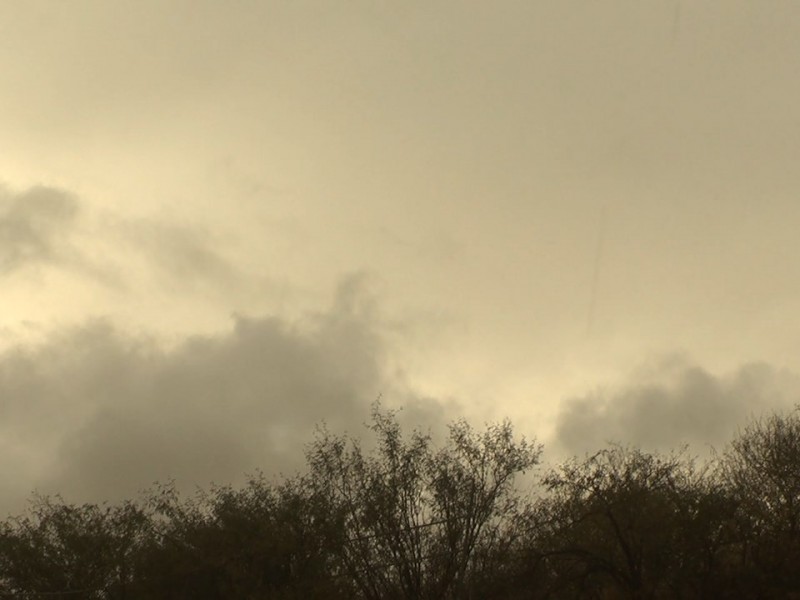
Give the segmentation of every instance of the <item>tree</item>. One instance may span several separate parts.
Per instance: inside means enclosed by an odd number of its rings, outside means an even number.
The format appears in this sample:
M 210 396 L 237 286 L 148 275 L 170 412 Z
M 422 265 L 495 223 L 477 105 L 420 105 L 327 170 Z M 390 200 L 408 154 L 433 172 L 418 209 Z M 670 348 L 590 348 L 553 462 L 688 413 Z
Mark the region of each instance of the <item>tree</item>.
M 713 591 L 717 598 L 721 596 L 711 580 L 724 540 L 725 502 L 718 489 L 681 454 L 661 455 L 615 446 L 581 460 L 572 459 L 545 477 L 544 483 L 551 494 L 539 503 L 531 517 L 529 555 L 538 560 L 537 567 L 547 574 L 555 597 L 578 598 L 618 597 L 634 599 L 647 598 L 705 597 Z
M 738 555 L 732 561 L 743 584 L 763 591 L 764 597 L 784 597 L 791 592 L 800 594 L 800 574 L 797 567 L 800 562 L 800 407 L 787 414 L 775 414 L 752 422 L 739 433 L 722 457 L 721 466 L 722 476 L 737 504 L 736 521 L 738 537 Z
M 374 407 L 371 429 L 377 438 L 377 449 L 368 455 L 357 440 L 331 434 L 323 428 L 307 453 L 311 478 L 318 496 L 324 499 L 333 531 L 342 532 L 337 544 L 340 574 L 351 579 L 364 599 L 414 598 L 467 598 L 488 580 L 496 558 L 509 543 L 508 526 L 519 511 L 520 498 L 513 485 L 515 475 L 537 465 L 541 449 L 523 439 L 516 441 L 509 422 L 489 426 L 484 433 L 477 433 L 462 420 L 450 425 L 446 446 L 436 449 L 429 434 L 415 430 L 406 440 L 394 412 L 382 412 L 378 404 Z
M 304 479 L 296 478 L 273 485 L 260 476 L 251 479 L 245 487 L 237 490 L 229 486 L 216 487 L 210 492 L 183 502 L 169 485 L 152 496 L 153 506 L 161 518 L 149 545 L 142 553 L 142 577 L 139 583 L 141 597 L 154 598 L 221 599 L 234 598 L 283 599 L 328 598 L 332 599 L 349 597 L 342 588 L 342 583 L 330 577 L 329 564 L 332 553 L 325 545 L 334 537 L 321 530 L 320 526 L 324 521 Z
M 14 594 L 18 597 L 39 597 L 43 594 L 53 597 L 92 598 L 124 599 L 133 597 L 130 589 L 135 577 L 135 556 L 149 531 L 149 516 L 132 502 L 113 507 L 92 504 L 76 505 L 66 504 L 62 499 L 36 496 L 28 515 L 10 519 L 0 525 L 0 573 L 4 586 L 4 592 Z

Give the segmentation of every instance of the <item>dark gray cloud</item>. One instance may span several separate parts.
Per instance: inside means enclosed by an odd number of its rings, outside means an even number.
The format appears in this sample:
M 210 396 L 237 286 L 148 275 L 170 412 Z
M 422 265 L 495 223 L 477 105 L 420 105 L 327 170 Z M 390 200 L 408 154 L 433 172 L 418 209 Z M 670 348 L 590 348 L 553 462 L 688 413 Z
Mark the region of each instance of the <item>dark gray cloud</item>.
M 388 403 L 407 405 L 406 418 L 427 424 L 439 423 L 445 416 L 441 405 L 419 398 L 385 372 L 386 347 L 380 320 L 359 276 L 344 280 L 330 309 L 293 323 L 273 317 L 237 317 L 230 333 L 192 338 L 168 351 L 151 340 L 128 336 L 105 322 L 95 322 L 59 334 L 37 349 L 17 348 L 0 356 L 0 439 L 9 452 L 25 462 L 29 477 L 6 477 L 3 501 L 13 509 L 34 485 L 44 492 L 59 492 L 70 498 L 95 499 L 128 497 L 157 480 L 175 479 L 184 489 L 237 480 L 247 472 L 262 468 L 265 472 L 292 471 L 303 466 L 303 445 L 312 439 L 315 426 L 324 420 L 333 431 L 362 432 L 372 402 L 382 393 Z
M 584 396 L 567 400 L 558 417 L 555 438 L 555 450 L 575 454 L 599 449 L 609 442 L 619 442 L 654 449 L 677 448 L 687 443 L 696 452 L 704 454 L 712 447 L 720 449 L 746 420 L 767 411 L 783 408 L 800 400 L 800 377 L 790 372 L 762 363 L 746 364 L 730 374 L 716 375 L 679 357 L 670 357 L 637 370 L 629 382 L 616 388 L 600 389 Z
M 64 262 L 72 252 L 69 241 L 78 213 L 78 204 L 74 196 L 62 190 L 38 185 L 17 194 L 4 188 L 0 188 L 0 273 L 7 274 L 29 265 Z

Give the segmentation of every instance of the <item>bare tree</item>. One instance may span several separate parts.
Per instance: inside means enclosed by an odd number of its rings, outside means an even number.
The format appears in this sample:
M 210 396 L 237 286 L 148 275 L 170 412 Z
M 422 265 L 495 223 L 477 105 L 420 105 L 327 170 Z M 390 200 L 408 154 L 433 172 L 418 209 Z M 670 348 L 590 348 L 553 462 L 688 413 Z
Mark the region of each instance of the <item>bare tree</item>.
M 800 573 L 796 567 L 800 562 L 800 407 L 787 414 L 775 414 L 752 422 L 740 431 L 723 456 L 721 462 L 722 475 L 738 506 L 736 522 L 739 540 L 738 566 L 744 576 L 748 576 L 748 584 L 759 589 L 773 589 L 777 595 L 800 592 Z
M 415 431 L 405 439 L 394 413 L 384 412 L 376 404 L 371 427 L 377 438 L 377 449 L 368 455 L 357 440 L 333 435 L 323 429 L 308 451 L 311 481 L 330 506 L 330 518 L 340 520 L 346 533 L 340 547 L 341 572 L 353 580 L 364 598 L 375 599 L 405 598 L 422 599 L 470 598 L 482 574 L 492 568 L 492 557 L 508 540 L 508 526 L 519 508 L 519 497 L 513 485 L 515 475 L 533 467 L 538 463 L 540 448 L 523 440 L 516 440 L 509 422 L 490 426 L 480 434 L 462 421 L 451 424 L 445 446 L 437 450 L 428 434 Z
M 635 599 L 648 598 L 704 597 L 712 585 L 708 578 L 714 571 L 720 547 L 725 543 L 719 525 L 724 516 L 724 499 L 717 488 L 680 452 L 667 455 L 653 454 L 614 445 L 582 460 L 572 459 L 545 477 L 544 482 L 551 493 L 537 507 L 531 518 L 530 537 L 534 546 L 532 554 L 540 559 L 557 597 L 618 597 Z

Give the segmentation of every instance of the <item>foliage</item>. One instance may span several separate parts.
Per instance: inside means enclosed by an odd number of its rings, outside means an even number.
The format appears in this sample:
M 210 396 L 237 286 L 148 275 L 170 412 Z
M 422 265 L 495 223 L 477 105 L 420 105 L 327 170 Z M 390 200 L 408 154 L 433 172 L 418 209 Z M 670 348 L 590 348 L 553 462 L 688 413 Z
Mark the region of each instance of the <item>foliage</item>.
M 0 573 L 3 583 L 3 592 L 21 597 L 69 593 L 71 598 L 126 598 L 130 587 L 137 576 L 135 562 L 137 553 L 148 534 L 149 524 L 148 514 L 132 503 L 127 502 L 115 507 L 86 504 L 78 506 L 65 503 L 61 499 L 37 496 L 33 501 L 29 515 L 10 519 L 0 525 Z
M 477 431 L 461 420 L 453 423 L 441 445 L 419 430 L 404 434 L 395 414 L 375 407 L 370 427 L 376 442 L 370 451 L 358 440 L 321 430 L 307 449 L 308 472 L 275 482 L 258 475 L 241 488 L 218 486 L 189 498 L 181 497 L 170 483 L 158 486 L 137 502 L 73 505 L 60 498 L 35 496 L 27 513 L 0 523 L 0 597 L 124 600 L 131 599 L 462 599 L 477 598 L 498 600 L 596 598 L 662 599 L 741 598 L 799 598 L 800 590 L 800 412 L 773 415 L 747 425 L 720 456 L 698 468 L 685 452 L 659 454 L 615 445 L 564 463 L 541 476 L 538 495 L 525 494 L 515 485 L 515 476 L 538 466 L 541 448 L 515 436 L 508 421 Z
M 581 460 L 573 459 L 545 477 L 544 482 L 551 493 L 541 504 L 533 522 L 536 527 L 529 537 L 539 542 L 538 552 L 550 574 L 550 585 L 564 597 L 601 597 L 610 594 L 614 597 L 639 598 L 704 597 L 710 584 L 708 578 L 723 543 L 719 526 L 725 516 L 724 497 L 682 453 L 662 455 L 613 446 Z
M 319 529 L 321 509 L 306 495 L 304 479 L 294 479 L 274 486 L 258 476 L 240 490 L 221 486 L 193 500 L 180 503 L 170 487 L 152 498 L 158 516 L 162 517 L 141 557 L 144 566 L 139 592 L 149 598 L 336 598 L 339 594 L 327 577 L 328 552 L 323 543 L 331 537 Z
M 733 557 L 737 565 L 737 575 L 741 586 L 771 591 L 772 597 L 782 597 L 790 591 L 800 591 L 800 462 L 800 407 L 787 415 L 775 414 L 752 422 L 743 429 L 729 447 L 721 462 L 721 474 L 737 503 L 735 523 L 739 540 L 737 556 Z

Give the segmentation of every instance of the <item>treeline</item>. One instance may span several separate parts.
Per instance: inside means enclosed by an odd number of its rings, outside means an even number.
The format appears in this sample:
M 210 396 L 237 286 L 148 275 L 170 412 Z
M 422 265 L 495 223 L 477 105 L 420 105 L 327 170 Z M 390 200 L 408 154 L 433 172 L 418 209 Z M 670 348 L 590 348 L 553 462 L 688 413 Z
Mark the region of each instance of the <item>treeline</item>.
M 541 448 L 515 436 L 508 422 L 477 431 L 462 421 L 451 424 L 447 441 L 439 446 L 419 430 L 404 435 L 394 414 L 374 409 L 375 448 L 367 452 L 358 441 L 321 430 L 307 450 L 307 472 L 275 483 L 257 477 L 241 488 L 221 487 L 191 498 L 181 498 L 170 484 L 155 488 L 140 500 L 114 505 L 73 505 L 56 498 L 37 498 L 27 514 L 6 520 L 0 528 L 0 597 L 85 599 L 368 599 L 757 598 L 800 598 L 800 412 L 772 416 L 746 425 L 722 454 L 698 466 L 682 452 L 662 454 L 614 446 L 547 470 L 540 465 Z M 527 471 L 535 474 L 535 483 L 522 491 L 514 478 Z

